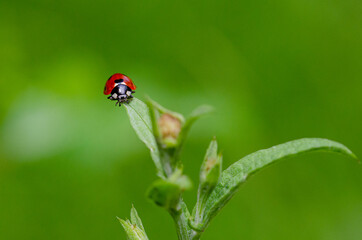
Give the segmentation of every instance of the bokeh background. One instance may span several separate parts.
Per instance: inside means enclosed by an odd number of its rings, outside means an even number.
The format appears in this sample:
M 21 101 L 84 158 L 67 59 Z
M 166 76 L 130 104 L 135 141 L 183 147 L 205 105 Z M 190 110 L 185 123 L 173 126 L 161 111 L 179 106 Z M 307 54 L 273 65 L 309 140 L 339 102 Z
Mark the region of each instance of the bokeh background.
M 141 99 L 148 95 L 168 108 L 186 114 L 201 103 L 215 106 L 215 113 L 198 121 L 190 133 L 183 156 L 186 173 L 197 183 L 199 166 L 209 141 L 216 134 L 224 154 L 224 167 L 256 150 L 302 137 L 324 137 L 344 143 L 361 158 L 362 154 L 362 3 L 357 0 L 216 1 L 212 0 L 155 1 L 91 1 L 1 0 L 0 8 L 0 239 L 8 240 L 25 239 L 67 239 L 102 240 L 127 239 L 115 217 L 128 217 L 132 202 L 139 211 L 150 239 L 176 239 L 173 222 L 166 212 L 155 206 L 144 197 L 149 183 L 156 179 L 154 167 L 146 148 L 137 138 L 130 125 L 124 108 L 115 107 L 102 93 L 105 82 L 112 73 L 121 72 L 130 76 L 138 86 L 137 97 Z M 202 239 L 279 239 L 357 240 L 362 238 L 362 165 L 351 159 L 338 155 L 320 153 L 304 155 L 272 166 L 252 178 L 213 221 Z M 195 188 L 184 196 L 191 209 L 195 202 Z

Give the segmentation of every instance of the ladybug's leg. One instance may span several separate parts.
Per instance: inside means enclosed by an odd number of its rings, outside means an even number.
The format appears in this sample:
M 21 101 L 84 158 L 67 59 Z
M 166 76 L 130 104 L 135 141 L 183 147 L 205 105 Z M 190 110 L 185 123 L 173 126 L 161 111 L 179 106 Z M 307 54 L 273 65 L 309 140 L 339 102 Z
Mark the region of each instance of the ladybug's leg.
M 118 84 L 112 91 L 111 95 L 115 101 L 116 99 L 117 101 L 116 105 L 117 103 L 120 107 L 121 105 L 123 102 L 129 103 L 131 98 L 133 98 L 132 93 L 135 93 L 127 86 L 122 84 Z

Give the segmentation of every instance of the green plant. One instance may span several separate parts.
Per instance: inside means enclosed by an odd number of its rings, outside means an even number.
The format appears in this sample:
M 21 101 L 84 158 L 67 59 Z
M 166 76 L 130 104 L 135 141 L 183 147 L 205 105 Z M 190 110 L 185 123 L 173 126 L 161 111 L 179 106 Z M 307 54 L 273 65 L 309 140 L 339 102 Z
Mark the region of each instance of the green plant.
M 181 114 L 173 112 L 161 106 L 157 103 L 149 99 L 146 104 L 135 98 L 131 103 L 124 105 L 129 116 L 131 124 L 138 136 L 146 145 L 149 149 L 157 170 L 158 179 L 149 188 L 147 195 L 154 203 L 168 211 L 174 220 L 179 240 L 194 240 L 199 239 L 211 220 L 234 195 L 238 189 L 248 178 L 259 170 L 281 159 L 308 152 L 317 151 L 338 152 L 356 158 L 356 157 L 348 148 L 341 144 L 327 139 L 307 138 L 292 141 L 253 153 L 241 159 L 222 171 L 222 156 L 218 151 L 217 142 L 215 138 L 210 143 L 201 166 L 197 198 L 197 202 L 191 214 L 182 198 L 182 193 L 191 187 L 191 180 L 183 174 L 183 164 L 179 156 L 190 128 L 199 117 L 211 111 L 210 107 L 202 106 L 193 111 L 189 117 L 185 119 Z M 132 206 L 131 215 L 131 220 L 120 220 L 130 240 L 143 239 L 148 239 L 140 219 Z

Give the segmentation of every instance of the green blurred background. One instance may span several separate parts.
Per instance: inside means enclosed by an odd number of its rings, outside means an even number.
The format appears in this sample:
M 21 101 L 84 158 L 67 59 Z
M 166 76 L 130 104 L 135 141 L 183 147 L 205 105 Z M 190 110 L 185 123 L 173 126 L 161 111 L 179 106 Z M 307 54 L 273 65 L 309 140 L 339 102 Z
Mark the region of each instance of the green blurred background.
M 131 204 L 135 204 L 151 239 L 176 239 L 173 222 L 166 212 L 155 206 L 144 197 L 149 183 L 156 179 L 154 167 L 146 148 L 137 138 L 130 125 L 124 108 L 115 107 L 102 93 L 105 82 L 112 73 L 119 72 L 129 75 L 138 87 L 136 96 L 141 99 L 148 95 L 168 108 L 186 114 L 199 104 L 210 104 L 216 108 L 215 113 L 200 120 L 191 131 L 183 156 L 186 173 L 197 183 L 199 166 L 210 139 L 216 134 L 224 154 L 224 167 L 256 150 L 302 137 L 324 137 L 344 143 L 361 158 L 362 130 L 362 4 L 359 0 L 211 1 L 160 1 L 91 1 L 1 0 L 0 8 L 0 238 L 5 240 L 26 239 L 59 239 L 110 240 L 126 238 L 115 216 L 128 217 Z M 215 219 L 204 234 L 204 239 L 303 239 L 342 240 L 362 239 L 362 166 L 355 161 L 339 155 L 318 153 L 306 155 L 276 164 L 253 177 Z M 196 188 L 185 195 L 190 209 L 195 202 Z

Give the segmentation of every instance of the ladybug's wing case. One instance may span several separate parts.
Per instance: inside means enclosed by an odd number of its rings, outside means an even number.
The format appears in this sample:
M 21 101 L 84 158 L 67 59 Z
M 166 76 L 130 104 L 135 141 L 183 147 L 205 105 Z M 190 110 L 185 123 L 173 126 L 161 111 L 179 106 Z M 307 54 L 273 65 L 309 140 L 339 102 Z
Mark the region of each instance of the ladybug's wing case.
M 105 87 L 104 88 L 104 93 L 105 95 L 109 95 L 112 91 L 115 86 L 115 82 L 109 79 L 106 83 Z
M 123 81 L 125 84 L 126 85 L 132 90 L 136 90 L 136 87 L 133 82 L 130 78 L 124 75 L 123 80 Z
M 136 90 L 136 87 L 130 78 L 129 79 L 126 75 L 119 73 L 115 73 L 117 74 L 113 74 L 107 81 L 104 90 L 104 94 L 107 95 L 111 94 L 112 91 L 117 84 L 117 83 L 122 82 L 132 90 Z
M 113 74 L 107 81 L 104 89 L 104 93 L 105 95 L 109 95 L 112 91 L 115 86 L 116 86 L 116 82 L 114 82 L 118 79 L 122 79 L 124 75 L 119 73 L 115 73 L 117 74 Z

